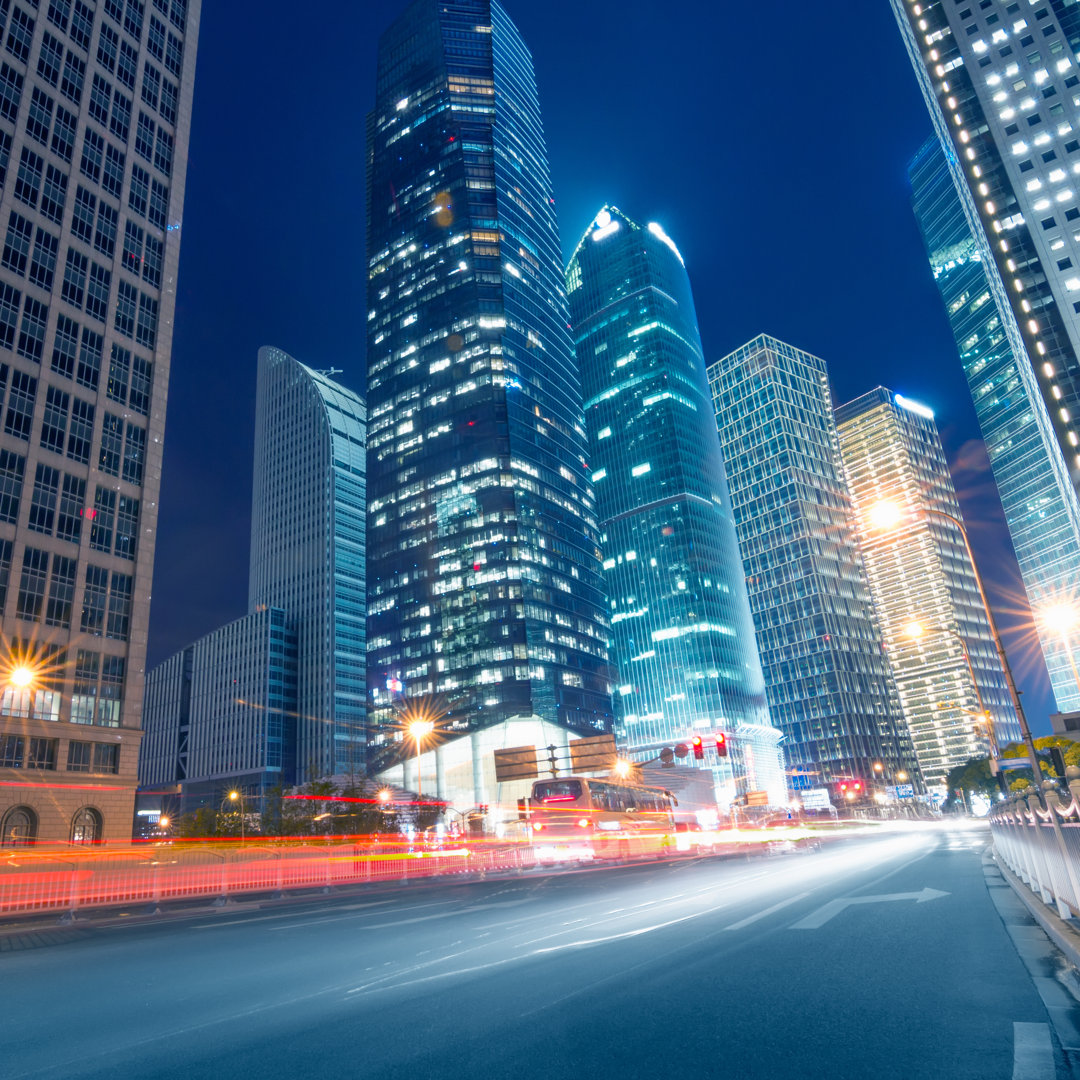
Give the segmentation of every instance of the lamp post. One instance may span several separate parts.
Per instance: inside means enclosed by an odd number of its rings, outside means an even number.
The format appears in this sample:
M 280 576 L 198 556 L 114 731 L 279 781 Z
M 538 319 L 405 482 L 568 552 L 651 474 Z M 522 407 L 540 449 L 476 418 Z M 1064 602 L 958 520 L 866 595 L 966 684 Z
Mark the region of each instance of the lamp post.
M 1041 794 L 1041 767 L 1033 739 L 1007 657 L 974 555 L 966 529 L 958 518 L 942 510 L 923 505 L 921 509 L 924 514 L 942 517 L 956 527 L 962 537 L 971 568 L 1019 724 L 1028 755 L 1034 789 L 1047 807 L 1053 832 L 1075 896 L 1080 896 L 1080 884 L 1072 860 L 1069 856 L 1055 808 Z M 895 529 L 902 524 L 904 513 L 896 503 L 885 500 L 876 504 L 871 510 L 869 516 L 874 527 L 883 531 Z M 1066 916 L 1071 913 L 1064 906 L 1061 913 Z
M 1080 672 L 1073 654 L 1069 633 L 1080 624 L 1080 616 L 1075 605 L 1071 603 L 1058 603 L 1046 609 L 1043 613 L 1043 620 L 1048 627 L 1060 637 L 1065 650 L 1078 691 L 1080 693 Z
M 997 760 L 1001 755 L 992 718 L 985 705 L 972 663 L 966 641 L 958 632 L 946 627 L 938 628 L 927 633 L 921 623 L 914 621 L 905 628 L 904 635 L 914 642 L 925 635 L 929 636 L 945 634 L 954 638 L 960 645 L 978 703 L 979 714 L 985 724 L 993 758 Z
M 435 722 L 429 719 L 419 719 L 409 722 L 408 731 L 414 740 L 416 748 L 417 768 L 417 790 L 418 798 L 422 796 L 422 776 L 421 747 L 423 739 L 433 732 L 435 728 Z
M 230 790 L 227 797 L 230 802 L 235 803 L 239 800 L 240 810 L 240 819 L 241 841 L 244 842 L 245 838 L 245 812 L 242 792 L 237 789 Z
M 921 509 L 924 514 L 942 517 L 956 527 L 962 537 L 968 558 L 1007 685 L 1012 703 L 1018 719 L 1033 773 L 1033 782 L 1036 786 L 1040 783 L 1041 772 L 1037 753 L 1011 669 L 987 596 L 966 529 L 958 518 L 948 512 L 923 505 Z M 876 504 L 869 513 L 870 521 L 875 528 L 883 532 L 892 530 L 902 525 L 904 513 L 897 504 L 886 500 Z

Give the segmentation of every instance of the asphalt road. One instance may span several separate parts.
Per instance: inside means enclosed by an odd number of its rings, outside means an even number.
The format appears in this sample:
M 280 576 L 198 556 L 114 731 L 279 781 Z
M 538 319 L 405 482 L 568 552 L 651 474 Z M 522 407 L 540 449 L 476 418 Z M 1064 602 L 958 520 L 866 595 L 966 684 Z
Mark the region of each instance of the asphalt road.
M 1035 1080 L 1070 1076 L 1065 1053 L 1077 1006 L 1055 977 L 1057 960 L 985 857 L 988 831 L 943 826 L 849 842 L 815 852 L 743 859 L 686 858 L 556 874 L 531 872 L 511 879 L 453 883 L 428 882 L 276 907 L 222 910 L 135 924 L 54 931 L 38 947 L 0 954 L 0 1078 L 287 1078 L 410 1080 L 671 1078 Z

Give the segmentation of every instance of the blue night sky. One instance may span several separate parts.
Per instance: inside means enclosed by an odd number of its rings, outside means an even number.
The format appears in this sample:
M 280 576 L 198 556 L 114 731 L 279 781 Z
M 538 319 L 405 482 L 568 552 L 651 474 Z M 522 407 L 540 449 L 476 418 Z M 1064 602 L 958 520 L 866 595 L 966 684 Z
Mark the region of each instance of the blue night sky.
M 886 0 L 860 4 L 856 19 L 849 0 L 790 5 L 781 19 L 775 6 L 710 1 L 504 0 L 534 55 L 565 253 L 569 253 L 600 205 L 611 201 L 635 218 L 660 222 L 680 247 L 692 278 L 706 358 L 716 359 L 763 331 L 826 358 L 838 404 L 880 383 L 934 408 L 978 557 L 1008 635 L 1010 651 L 1035 734 L 1049 732 L 1050 688 L 1032 635 L 1019 578 L 960 363 L 909 204 L 905 165 L 930 132 L 930 123 Z M 256 351 L 275 344 L 314 368 L 341 367 L 343 384 L 364 389 L 364 118 L 373 101 L 377 39 L 405 2 L 338 4 L 332 18 L 297 18 L 296 4 L 269 0 L 257 6 L 209 1 L 202 8 L 150 636 L 151 665 L 246 610 Z

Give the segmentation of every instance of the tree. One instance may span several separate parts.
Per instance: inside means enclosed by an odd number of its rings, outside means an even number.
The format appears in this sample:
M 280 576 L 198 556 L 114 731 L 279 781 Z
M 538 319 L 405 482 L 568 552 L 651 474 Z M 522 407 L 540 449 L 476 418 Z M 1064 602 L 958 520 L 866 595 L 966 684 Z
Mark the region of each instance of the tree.
M 946 778 L 946 783 L 949 794 L 944 807 L 947 810 L 963 808 L 963 800 L 956 796 L 956 791 L 961 790 L 967 795 L 979 793 L 992 800 L 999 790 L 996 778 L 991 774 L 989 757 L 971 760 L 950 770 Z

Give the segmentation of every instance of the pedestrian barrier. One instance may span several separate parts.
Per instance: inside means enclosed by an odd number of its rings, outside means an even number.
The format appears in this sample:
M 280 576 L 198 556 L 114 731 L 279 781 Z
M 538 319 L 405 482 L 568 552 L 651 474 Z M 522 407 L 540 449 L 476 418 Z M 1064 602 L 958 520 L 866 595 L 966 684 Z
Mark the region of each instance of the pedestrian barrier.
M 166 845 L 124 850 L 15 848 L 0 852 L 0 915 L 53 911 L 72 914 L 81 909 L 147 904 L 156 907 L 161 901 L 204 898 L 220 903 L 243 894 L 284 892 L 457 874 L 472 875 L 531 868 L 537 864 L 531 845 L 525 843 L 413 849 L 404 843 L 361 844 L 316 842 L 284 846 L 245 844 L 226 847 Z
M 1068 785 L 1061 788 L 1053 781 L 1045 781 L 1037 790 L 1029 788 L 994 806 L 989 816 L 996 856 L 1046 904 L 1055 906 L 1063 919 L 1080 914 L 1080 769 L 1071 766 L 1066 771 Z

